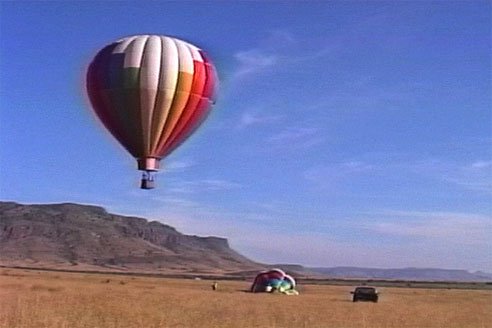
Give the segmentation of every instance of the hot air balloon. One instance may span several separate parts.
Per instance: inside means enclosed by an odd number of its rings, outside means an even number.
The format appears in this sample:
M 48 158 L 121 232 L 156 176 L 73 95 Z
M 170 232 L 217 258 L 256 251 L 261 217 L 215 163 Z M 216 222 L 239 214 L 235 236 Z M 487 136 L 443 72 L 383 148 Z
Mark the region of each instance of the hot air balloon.
M 160 160 L 168 155 L 186 140 L 204 121 L 214 103 L 218 79 L 215 68 L 204 51 L 189 43 L 169 36 L 153 35 L 136 35 L 117 40 L 100 50 L 90 64 L 87 71 L 86 87 L 91 104 L 97 116 L 106 128 L 137 161 L 138 170 L 142 171 L 141 189 L 154 189 L 154 181 L 152 173 L 159 170 Z
M 298 293 L 295 289 L 296 285 L 295 279 L 280 269 L 271 269 L 271 270 L 260 272 L 256 277 L 251 287 L 251 292 L 257 293 L 258 292 L 272 292 L 277 291 L 289 295 L 298 295 Z

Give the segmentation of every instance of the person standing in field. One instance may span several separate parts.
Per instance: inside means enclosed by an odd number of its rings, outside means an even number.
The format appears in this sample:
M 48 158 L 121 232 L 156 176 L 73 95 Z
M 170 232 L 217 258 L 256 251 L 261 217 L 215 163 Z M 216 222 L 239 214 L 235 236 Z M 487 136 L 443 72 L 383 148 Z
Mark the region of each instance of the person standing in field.
M 215 280 L 214 283 L 212 284 L 212 288 L 215 292 L 216 291 L 218 287 L 218 284 Z

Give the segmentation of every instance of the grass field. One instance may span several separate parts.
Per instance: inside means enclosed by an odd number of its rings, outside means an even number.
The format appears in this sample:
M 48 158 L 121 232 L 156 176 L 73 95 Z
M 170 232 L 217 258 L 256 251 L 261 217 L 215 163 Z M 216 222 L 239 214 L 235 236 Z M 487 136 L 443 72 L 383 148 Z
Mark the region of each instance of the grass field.
M 300 296 L 288 296 L 276 294 L 254 294 L 246 292 L 250 282 L 230 281 L 219 281 L 219 291 L 211 291 L 211 281 L 203 280 L 157 278 L 103 274 L 70 273 L 11 269 L 0 269 L 0 327 L 51 327 L 89 327 L 93 328 L 132 327 L 146 328 L 157 327 L 281 327 L 373 327 L 377 328 L 394 327 L 431 328 L 435 327 L 478 328 L 492 327 L 492 290 L 381 288 L 380 303 L 351 302 L 349 292 L 352 286 L 299 285 Z

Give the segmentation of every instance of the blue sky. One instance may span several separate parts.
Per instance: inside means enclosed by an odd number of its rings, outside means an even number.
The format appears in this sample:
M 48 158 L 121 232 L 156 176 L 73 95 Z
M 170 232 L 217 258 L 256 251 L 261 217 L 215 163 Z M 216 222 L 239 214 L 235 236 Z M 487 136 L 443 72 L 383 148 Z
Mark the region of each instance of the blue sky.
M 113 212 L 155 219 L 174 226 L 183 233 L 227 237 L 232 247 L 253 259 L 270 263 L 298 263 L 311 266 L 436 267 L 492 271 L 492 219 L 491 2 L 371 2 L 0 2 L 0 199 L 28 203 L 72 202 L 101 205 Z M 108 43 L 125 36 L 146 33 L 170 35 L 187 40 L 206 50 L 216 65 L 221 82 L 218 101 L 209 119 L 192 138 L 163 162 L 164 169 L 157 177 L 158 188 L 149 192 L 138 189 L 139 177 L 134 160 L 104 131 L 91 112 L 84 88 L 84 72 L 94 53 Z

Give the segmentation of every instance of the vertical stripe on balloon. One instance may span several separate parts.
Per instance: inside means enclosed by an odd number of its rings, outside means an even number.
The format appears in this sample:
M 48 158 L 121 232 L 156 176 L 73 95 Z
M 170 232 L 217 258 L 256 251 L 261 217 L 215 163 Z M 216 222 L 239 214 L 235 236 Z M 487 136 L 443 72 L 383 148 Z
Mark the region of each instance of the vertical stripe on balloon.
M 132 127 L 133 123 L 133 120 L 130 113 L 128 113 L 130 105 L 126 98 L 127 93 L 123 86 L 130 84 L 124 80 L 126 79 L 124 65 L 127 49 L 136 38 L 129 38 L 124 40 L 115 47 L 108 63 L 103 72 L 109 82 L 109 88 L 103 90 L 108 103 L 111 107 L 111 110 L 114 115 L 115 123 L 120 128 L 123 133 L 124 142 L 122 143 L 127 150 L 135 157 L 138 156 L 138 140 L 134 138 L 135 133 Z
M 162 155 L 167 156 L 191 136 L 207 117 L 211 108 L 211 100 L 208 98 L 213 94 L 215 86 L 215 77 L 213 67 L 208 60 L 205 54 L 200 50 L 200 54 L 203 59 L 205 71 L 204 72 L 205 82 L 203 86 L 202 96 L 197 104 L 195 109 L 177 137 L 170 141 L 162 150 Z
M 90 65 L 88 69 L 87 78 L 87 83 L 86 85 L 90 101 L 93 105 L 96 114 L 103 124 L 116 139 L 122 144 L 124 144 L 125 140 L 123 132 L 121 128 L 118 124 L 115 124 L 116 119 L 110 103 L 109 104 L 102 91 L 109 88 L 109 81 L 108 76 L 105 72 L 105 68 L 109 66 L 110 57 L 112 52 L 116 46 L 116 44 L 111 44 L 101 50 Z
M 150 154 L 151 132 L 153 114 L 156 102 L 159 80 L 161 61 L 161 39 L 157 36 L 152 36 L 147 40 L 143 54 L 140 76 L 140 103 L 141 113 L 140 111 L 143 135 L 143 150 L 145 154 Z
M 164 127 L 163 134 L 160 139 L 157 148 L 157 153 L 162 153 L 166 141 L 169 137 L 184 109 L 188 100 L 190 93 L 193 80 L 194 69 L 192 56 L 188 48 L 183 41 L 174 40 L 178 49 L 179 67 L 178 79 L 176 89 L 170 111 Z
M 161 36 L 161 42 L 162 48 L 158 90 L 154 111 L 151 132 L 152 138 L 150 156 L 161 157 L 157 151 L 157 147 L 163 137 L 165 124 L 171 107 L 176 89 L 178 79 L 179 69 L 178 49 L 174 41 L 170 38 Z
M 125 55 L 123 70 L 123 87 L 117 90 L 117 96 L 119 98 L 122 114 L 123 122 L 126 131 L 128 131 L 132 137 L 132 141 L 135 157 L 140 157 L 145 156 L 144 142 L 142 137 L 143 133 L 140 100 L 140 79 L 141 65 L 145 44 L 148 38 L 147 35 L 133 39 L 124 51 Z M 139 136 L 137 139 L 135 136 Z
M 206 74 L 204 65 L 203 61 L 194 60 L 194 73 L 190 96 L 181 116 L 180 117 L 170 136 L 167 140 L 163 148 L 164 152 L 168 146 L 176 140 L 178 141 L 184 137 L 184 132 L 186 131 L 186 127 L 190 124 L 190 121 L 199 106 L 206 80 Z

